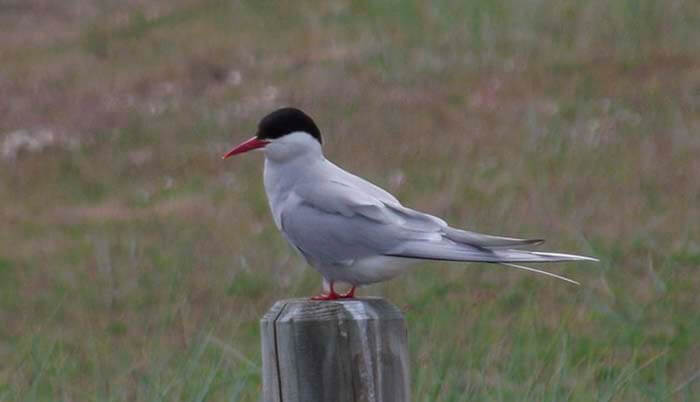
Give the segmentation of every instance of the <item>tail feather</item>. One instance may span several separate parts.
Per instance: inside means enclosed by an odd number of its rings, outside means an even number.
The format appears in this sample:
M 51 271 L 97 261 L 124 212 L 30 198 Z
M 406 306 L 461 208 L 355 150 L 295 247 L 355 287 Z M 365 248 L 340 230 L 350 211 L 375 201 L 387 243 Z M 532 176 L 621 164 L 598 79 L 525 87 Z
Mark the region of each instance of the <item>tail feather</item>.
M 502 263 L 501 265 L 536 273 L 556 278 L 576 285 L 580 285 L 580 283 L 576 281 L 566 277 L 562 276 L 549 272 L 533 268 L 521 265 L 508 263 Z
M 405 243 L 398 249 L 385 255 L 387 256 L 419 259 L 451 261 L 496 263 L 514 268 L 549 276 L 575 284 L 580 284 L 571 279 L 555 274 L 537 269 L 520 265 L 520 263 L 540 263 L 574 261 L 599 261 L 591 257 L 570 254 L 547 252 L 540 252 L 512 249 L 486 249 L 459 243 L 448 242 L 438 243 L 413 241 Z
M 385 254 L 389 256 L 422 259 L 454 261 L 500 263 L 529 263 L 575 261 L 599 261 L 594 258 L 571 254 L 544 252 L 540 252 L 512 249 L 487 249 L 456 243 L 437 243 L 421 241 L 405 242 L 399 249 Z

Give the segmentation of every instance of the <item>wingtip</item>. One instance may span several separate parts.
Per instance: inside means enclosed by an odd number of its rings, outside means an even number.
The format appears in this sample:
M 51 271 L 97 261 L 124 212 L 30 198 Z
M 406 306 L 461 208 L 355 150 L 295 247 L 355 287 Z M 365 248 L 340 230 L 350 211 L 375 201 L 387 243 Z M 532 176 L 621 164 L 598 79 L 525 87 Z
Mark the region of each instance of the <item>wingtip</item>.
M 528 238 L 527 243 L 534 246 L 538 246 L 543 244 L 544 242 L 545 244 L 545 239 L 529 239 Z

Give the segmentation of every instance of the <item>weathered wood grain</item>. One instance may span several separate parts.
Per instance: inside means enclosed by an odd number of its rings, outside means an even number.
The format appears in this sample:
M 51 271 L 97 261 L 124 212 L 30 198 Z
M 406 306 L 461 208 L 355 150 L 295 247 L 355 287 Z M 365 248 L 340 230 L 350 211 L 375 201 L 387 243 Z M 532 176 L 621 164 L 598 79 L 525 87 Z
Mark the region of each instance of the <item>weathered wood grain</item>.
M 313 301 L 305 299 L 295 299 L 279 301 L 261 318 L 261 328 L 263 371 L 263 402 L 402 402 L 410 400 L 409 387 L 409 367 L 405 319 L 399 309 L 381 298 L 363 298 L 338 301 Z

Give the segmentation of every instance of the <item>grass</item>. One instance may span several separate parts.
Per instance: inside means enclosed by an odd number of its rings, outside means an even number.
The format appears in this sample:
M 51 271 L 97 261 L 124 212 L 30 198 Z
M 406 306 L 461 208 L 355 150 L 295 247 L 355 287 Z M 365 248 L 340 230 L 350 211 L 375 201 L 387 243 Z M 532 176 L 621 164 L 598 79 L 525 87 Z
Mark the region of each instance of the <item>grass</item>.
M 258 118 L 280 105 L 296 104 L 315 117 L 325 135 L 326 153 L 333 161 L 395 192 L 406 204 L 445 217 L 456 224 L 484 232 L 548 238 L 547 249 L 596 255 L 602 263 L 550 266 L 582 282 L 580 288 L 489 265 L 424 264 L 394 281 L 361 290 L 361 294 L 381 295 L 402 307 L 408 319 L 414 401 L 516 400 L 627 401 L 695 400 L 700 392 L 699 231 L 700 73 L 698 51 L 700 8 L 693 1 L 435 1 L 300 3 L 153 0 L 145 2 L 66 1 L 58 5 L 12 6 L 0 16 L 0 146 L 13 131 L 51 129 L 55 138 L 39 151 L 20 150 L 0 163 L 0 400 L 49 401 L 258 400 L 260 388 L 258 319 L 275 300 L 318 292 L 319 277 L 287 247 L 270 219 L 261 180 L 261 160 L 253 156 L 222 162 L 218 156 L 253 132 Z

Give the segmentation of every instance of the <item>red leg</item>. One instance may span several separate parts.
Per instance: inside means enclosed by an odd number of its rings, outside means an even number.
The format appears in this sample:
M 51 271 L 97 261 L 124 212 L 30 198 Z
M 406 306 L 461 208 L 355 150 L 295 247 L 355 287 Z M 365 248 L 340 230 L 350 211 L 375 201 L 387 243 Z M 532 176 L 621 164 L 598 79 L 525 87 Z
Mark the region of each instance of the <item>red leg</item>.
M 330 292 L 328 293 L 322 293 L 319 295 L 313 296 L 312 295 L 311 300 L 321 301 L 336 300 L 344 297 L 336 293 L 334 289 L 334 285 L 333 281 L 330 281 Z M 353 290 L 354 292 L 354 287 Z

